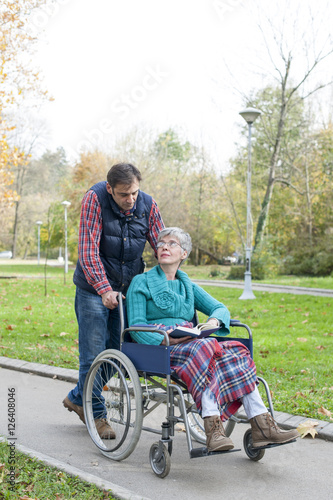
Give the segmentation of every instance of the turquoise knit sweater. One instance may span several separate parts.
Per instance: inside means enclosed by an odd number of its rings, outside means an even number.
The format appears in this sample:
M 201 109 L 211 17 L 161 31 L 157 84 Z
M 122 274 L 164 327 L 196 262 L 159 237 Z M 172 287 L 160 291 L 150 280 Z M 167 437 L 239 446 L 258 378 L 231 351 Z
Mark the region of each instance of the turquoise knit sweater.
M 178 269 L 175 280 L 168 280 L 159 265 L 145 273 L 135 276 L 132 281 L 126 296 L 128 324 L 131 326 L 139 324 L 156 324 L 173 325 L 192 320 L 196 309 L 211 318 L 215 318 L 221 321 L 222 327 L 218 334 L 225 335 L 229 334 L 230 316 L 228 309 L 197 285 L 193 283 L 185 272 Z M 152 332 L 132 332 L 133 339 L 138 343 L 159 345 L 163 339 L 163 335 Z

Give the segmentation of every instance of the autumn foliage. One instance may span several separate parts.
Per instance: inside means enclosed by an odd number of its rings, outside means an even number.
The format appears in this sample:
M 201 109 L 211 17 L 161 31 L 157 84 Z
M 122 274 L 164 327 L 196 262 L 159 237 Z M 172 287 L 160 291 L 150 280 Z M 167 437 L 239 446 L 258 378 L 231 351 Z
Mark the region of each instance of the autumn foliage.
M 17 193 L 12 189 L 13 179 L 12 168 L 26 161 L 25 155 L 16 148 L 10 146 L 7 138 L 8 134 L 15 126 L 6 119 L 6 111 L 12 111 L 24 102 L 29 95 L 47 96 L 40 86 L 38 73 L 31 70 L 31 62 L 29 58 L 36 40 L 29 30 L 28 20 L 32 11 L 43 4 L 45 0 L 2 0 L 0 8 L 0 206 L 7 205 L 17 199 Z

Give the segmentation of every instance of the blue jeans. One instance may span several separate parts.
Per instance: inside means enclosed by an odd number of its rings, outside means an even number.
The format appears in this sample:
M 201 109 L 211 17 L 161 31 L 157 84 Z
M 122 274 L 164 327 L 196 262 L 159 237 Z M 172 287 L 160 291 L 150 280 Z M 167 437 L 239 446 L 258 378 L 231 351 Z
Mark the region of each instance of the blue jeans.
M 103 305 L 101 296 L 96 295 L 76 286 L 75 309 L 79 330 L 79 380 L 75 388 L 69 392 L 68 397 L 72 403 L 81 406 L 83 405 L 82 396 L 86 376 L 96 356 L 106 349 L 120 349 L 120 321 L 119 308 L 111 310 L 107 308 Z M 102 408 L 96 407 L 96 412 L 101 416 Z

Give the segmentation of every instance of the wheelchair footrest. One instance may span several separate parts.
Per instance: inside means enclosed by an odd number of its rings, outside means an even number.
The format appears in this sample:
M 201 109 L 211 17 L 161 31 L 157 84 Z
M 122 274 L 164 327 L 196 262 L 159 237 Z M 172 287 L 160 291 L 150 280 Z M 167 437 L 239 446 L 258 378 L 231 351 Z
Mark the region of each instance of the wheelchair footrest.
M 275 443 L 260 447 L 252 447 L 253 450 L 258 450 L 267 449 L 271 448 L 285 445 L 296 442 L 296 439 L 293 439 L 293 440 L 283 443 Z
M 191 450 L 190 454 L 190 458 L 197 458 L 209 456 L 213 455 L 224 454 L 228 453 L 241 451 L 241 449 L 234 449 L 222 451 L 208 451 L 207 447 L 203 447 L 199 448 L 195 448 Z

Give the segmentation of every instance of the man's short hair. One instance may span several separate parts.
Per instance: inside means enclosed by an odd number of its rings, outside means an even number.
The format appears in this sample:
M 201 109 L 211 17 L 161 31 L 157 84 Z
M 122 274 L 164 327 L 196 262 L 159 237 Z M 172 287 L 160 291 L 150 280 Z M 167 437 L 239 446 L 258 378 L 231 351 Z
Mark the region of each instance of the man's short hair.
M 139 182 L 143 179 L 142 178 L 140 171 L 133 165 L 129 163 L 120 163 L 112 166 L 107 175 L 107 181 L 109 185 L 113 188 L 118 184 L 131 185 L 135 180 Z

